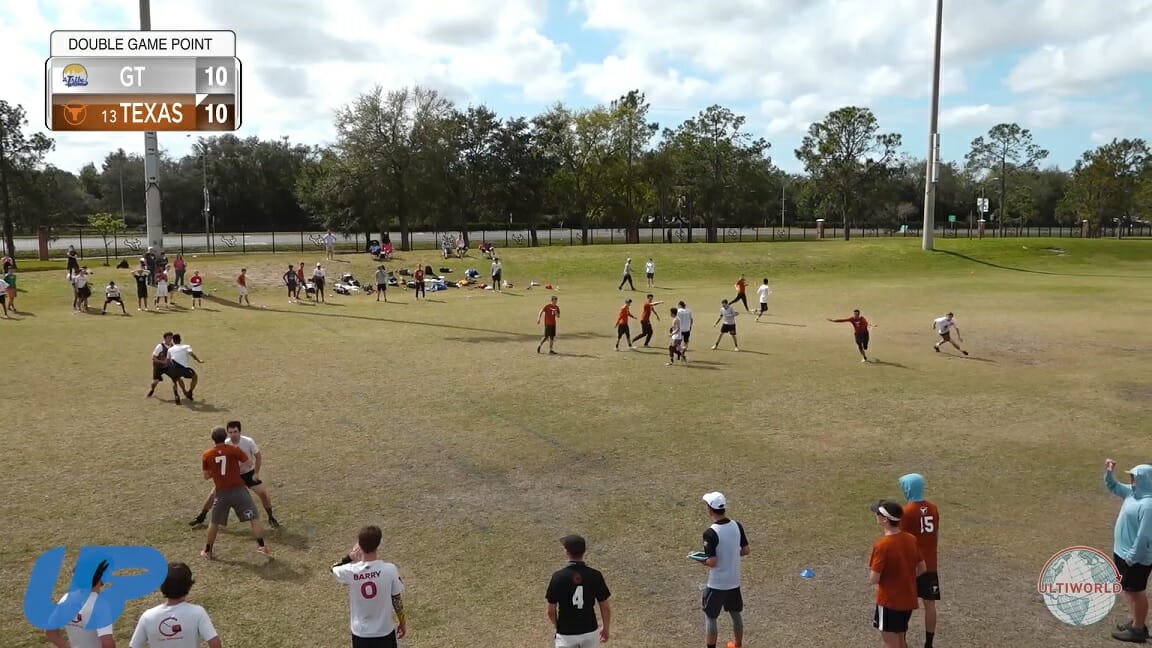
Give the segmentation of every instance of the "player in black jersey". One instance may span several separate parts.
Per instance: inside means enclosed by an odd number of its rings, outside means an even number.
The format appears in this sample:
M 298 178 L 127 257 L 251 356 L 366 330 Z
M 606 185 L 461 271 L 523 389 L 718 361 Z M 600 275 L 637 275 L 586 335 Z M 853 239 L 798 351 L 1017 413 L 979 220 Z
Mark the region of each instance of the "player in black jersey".
M 555 648 L 592 648 L 608 641 L 611 613 L 609 602 L 610 592 L 601 572 L 585 565 L 586 540 L 578 535 L 568 535 L 561 540 L 568 564 L 553 574 L 546 593 L 548 617 L 555 627 Z M 602 628 L 598 623 L 594 605 L 599 606 L 603 623 Z

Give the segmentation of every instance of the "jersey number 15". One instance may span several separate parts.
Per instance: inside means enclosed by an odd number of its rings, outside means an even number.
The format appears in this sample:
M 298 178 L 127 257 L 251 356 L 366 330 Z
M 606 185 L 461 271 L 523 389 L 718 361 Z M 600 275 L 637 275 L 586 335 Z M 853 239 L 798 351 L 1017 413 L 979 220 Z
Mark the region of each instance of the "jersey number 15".
M 924 516 L 920 518 L 920 532 L 924 534 L 935 533 L 935 524 L 933 516 Z

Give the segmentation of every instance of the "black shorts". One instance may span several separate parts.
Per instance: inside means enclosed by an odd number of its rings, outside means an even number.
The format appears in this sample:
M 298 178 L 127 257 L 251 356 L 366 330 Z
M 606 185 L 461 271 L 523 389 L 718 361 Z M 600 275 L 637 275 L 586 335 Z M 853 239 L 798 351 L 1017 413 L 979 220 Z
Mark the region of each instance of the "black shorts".
M 395 631 L 384 637 L 363 638 L 352 634 L 352 648 L 397 648 L 397 643 Z
M 170 361 L 167 368 L 167 375 L 174 380 L 185 378 L 191 379 L 196 376 L 196 372 L 190 367 L 186 367 L 175 362 Z
M 142 287 L 138 286 L 136 291 L 138 299 L 148 299 L 148 294 L 146 285 Z
M 687 344 L 690 340 L 691 331 L 682 331 L 681 333 L 683 340 L 684 344 Z
M 502 275 L 499 272 L 491 276 L 494 283 L 495 284 L 500 284 Z
M 556 325 L 544 325 L 544 337 L 555 337 L 556 333 Z
M 702 597 L 702 608 L 706 617 L 714 619 L 720 615 L 721 611 L 736 612 L 743 612 L 743 602 L 741 592 L 739 588 L 728 590 L 721 590 L 706 588 Z
M 855 333 L 855 340 L 856 344 L 860 349 L 864 350 L 868 350 L 869 340 L 869 333 L 870 332 L 866 331 Z
M 728 333 L 734 335 L 736 334 L 736 324 L 722 324 L 721 329 L 721 335 Z
M 642 334 L 648 336 L 653 335 L 654 333 L 650 320 L 640 321 Z
M 110 303 L 118 303 L 122 304 L 122 300 L 121 297 L 106 297 L 106 300 L 105 305 L 106 305 Z
M 768 308 L 768 306 L 766 302 L 760 302 L 759 307 L 759 312 L 762 313 L 766 312 Z
M 626 336 L 630 335 L 630 329 L 628 324 L 617 324 L 617 332 L 618 336 Z
M 203 294 L 202 288 L 191 288 L 191 294 L 194 299 L 201 299 Z
M 158 381 L 162 380 L 165 375 L 167 375 L 167 365 L 160 365 L 153 363 L 152 367 L 153 367 L 152 377 L 153 381 Z
M 919 598 L 928 601 L 936 601 L 941 600 L 938 573 L 934 571 L 927 571 L 917 577 L 917 594 Z
M 649 279 L 653 279 L 654 277 L 654 273 L 646 273 L 646 278 Z
M 1146 590 L 1150 572 L 1152 569 L 1152 565 L 1136 564 L 1131 564 L 1114 554 L 1113 558 L 1115 566 L 1121 577 L 1121 584 L 1123 591 L 1130 592 L 1142 592 Z
M 893 610 L 876 604 L 874 612 L 873 627 L 878 629 L 883 632 L 902 633 L 906 633 L 908 629 L 910 619 L 913 613 L 913 610 Z
M 241 474 L 241 477 L 245 484 L 249 489 L 262 484 L 262 481 L 254 477 L 254 471 L 250 471 Z
M 378 283 L 377 285 L 376 283 L 377 290 L 381 292 L 386 292 L 387 287 L 387 283 Z
M 950 332 L 946 332 L 944 333 L 940 333 L 939 335 L 941 339 L 942 342 L 949 342 L 951 341 L 950 336 Z

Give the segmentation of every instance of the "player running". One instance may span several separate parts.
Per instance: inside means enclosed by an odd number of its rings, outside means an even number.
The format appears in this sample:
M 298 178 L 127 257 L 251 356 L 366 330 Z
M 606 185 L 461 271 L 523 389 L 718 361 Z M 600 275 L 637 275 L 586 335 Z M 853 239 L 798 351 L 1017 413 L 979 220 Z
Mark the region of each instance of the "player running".
M 870 335 L 868 329 L 872 328 L 867 319 L 862 316 L 857 308 L 851 317 L 838 319 L 829 319 L 828 322 L 840 323 L 847 322 L 851 323 L 854 333 L 855 341 L 863 363 L 869 362 L 867 355 Z
M 660 316 L 654 311 L 654 307 L 664 303 L 661 301 L 653 301 L 654 295 L 648 294 L 645 301 L 642 306 L 642 313 L 639 319 L 641 326 L 641 333 L 631 339 L 632 344 L 644 337 L 644 342 L 643 346 L 647 348 L 654 334 L 651 322 L 651 318 L 654 314 L 658 321 Z
M 934 320 L 933 325 L 941 340 L 934 345 L 935 352 L 940 352 L 940 346 L 945 342 L 949 343 L 967 357 L 969 353 L 958 345 L 956 341 L 963 342 L 959 330 L 954 321 L 954 316 L 952 312 L 948 312 L 947 314 Z M 951 331 L 955 331 L 957 340 L 955 341 L 951 339 Z
M 269 550 L 263 538 L 263 531 L 253 502 L 242 477 L 241 466 L 249 461 L 249 456 L 238 447 L 227 443 L 227 433 L 225 428 L 217 427 L 212 430 L 211 438 L 215 445 L 202 453 L 202 467 L 204 479 L 213 481 L 215 489 L 215 500 L 212 508 L 210 524 L 207 531 L 205 548 L 199 553 L 203 559 L 214 559 L 213 545 L 217 536 L 219 526 L 227 521 L 230 511 L 235 511 L 240 520 L 249 522 L 257 544 L 257 552 L 268 556 Z
M 672 322 L 669 332 L 671 336 L 668 349 L 669 353 L 669 361 L 665 366 L 672 366 L 678 357 L 683 362 L 688 362 L 683 347 L 683 338 L 680 319 L 677 317 L 678 309 L 674 307 L 670 309 L 671 322 Z
M 747 282 L 744 274 L 741 274 L 734 286 L 737 290 L 737 295 L 730 301 L 734 306 L 736 302 L 742 302 L 747 312 L 751 312 L 746 298 Z
M 554 628 L 555 648 L 592 648 L 609 641 L 611 620 L 610 591 L 601 572 L 585 564 L 586 540 L 578 535 L 568 535 L 561 540 L 567 562 L 566 566 L 553 573 L 546 591 L 547 615 Z M 595 606 L 599 607 L 603 625 L 598 624 Z
M 249 490 L 256 493 L 262 504 L 267 516 L 268 523 L 271 528 L 279 528 L 280 524 L 274 517 L 269 495 L 259 476 L 262 463 L 262 453 L 253 438 L 241 434 L 242 426 L 240 421 L 229 421 L 226 425 L 227 439 L 226 443 L 239 448 L 249 457 L 248 461 L 240 465 L 241 478 Z M 208 495 L 200 513 L 189 525 L 194 527 L 202 525 L 210 512 L 215 499 L 215 490 Z
M 761 286 L 757 289 L 757 293 L 759 301 L 759 309 L 756 316 L 755 321 L 759 321 L 762 316 L 766 314 L 768 307 L 768 298 L 772 293 L 772 292 L 768 284 L 768 279 L 764 278 Z
M 925 564 L 926 571 L 916 578 L 917 597 L 924 603 L 924 622 L 926 635 L 924 648 L 933 648 L 934 637 L 937 624 L 936 601 L 940 600 L 939 578 L 937 570 L 938 538 L 940 523 L 939 513 L 936 505 L 924 498 L 924 479 L 921 474 L 911 473 L 900 477 L 899 483 L 907 502 L 904 507 L 900 525 L 900 529 L 916 537 L 921 557 Z
M 631 290 L 635 291 L 635 289 L 632 278 L 632 273 L 631 258 L 627 258 L 624 268 L 622 279 L 618 288 L 618 290 L 622 290 L 624 284 L 627 283 Z
M 542 308 L 538 315 L 537 325 L 540 325 L 542 318 L 544 325 L 544 332 L 543 337 L 536 350 L 539 354 L 545 341 L 549 342 L 549 354 L 555 355 L 556 353 L 553 348 L 556 334 L 556 330 L 557 320 L 560 314 L 560 310 L 557 304 L 558 296 L 552 296 L 549 303 Z

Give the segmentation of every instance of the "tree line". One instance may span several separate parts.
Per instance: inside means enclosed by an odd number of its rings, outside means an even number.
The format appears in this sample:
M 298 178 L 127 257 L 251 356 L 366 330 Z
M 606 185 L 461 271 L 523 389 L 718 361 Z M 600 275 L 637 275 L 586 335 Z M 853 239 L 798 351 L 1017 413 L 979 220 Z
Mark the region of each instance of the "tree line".
M 851 228 L 919 226 L 924 194 L 925 162 L 902 151 L 901 134 L 884 131 L 870 108 L 841 107 L 810 127 L 797 150 L 775 152 L 768 141 L 749 132 L 745 117 L 716 104 L 672 127 L 653 122 L 645 95 L 637 89 L 607 104 L 578 109 L 557 103 L 534 117 L 501 117 L 485 105 L 457 106 L 434 89 L 417 86 L 389 91 L 377 86 L 341 108 L 335 116 L 336 141 L 324 146 L 225 135 L 197 139 L 192 153 L 177 159 L 164 153 L 160 169 L 165 230 L 176 232 L 332 229 L 351 234 L 400 231 L 400 249 L 409 248 L 409 232 L 420 229 L 461 231 L 514 227 L 527 230 L 534 246 L 537 228 L 572 227 L 589 243 L 591 228 L 608 227 L 624 230 L 627 240 L 638 242 L 640 228 L 703 228 L 710 243 L 724 228 L 810 225 L 819 218 L 849 234 Z M 992 227 L 1071 225 L 1086 219 L 1095 227 L 1141 222 L 1152 215 L 1152 155 L 1143 139 L 1117 139 L 1084 153 L 1070 170 L 1045 164 L 1048 154 L 1021 125 L 1006 122 L 974 140 L 963 160 L 941 163 L 937 176 L 937 217 L 953 214 L 966 223 L 984 217 Z M 95 214 L 131 227 L 143 224 L 145 208 L 143 155 L 119 150 L 108 153 L 100 167 L 89 163 L 76 174 L 43 163 L 56 142 L 42 133 L 30 133 L 24 109 L 0 100 L 0 203 L 6 247 L 11 254 L 13 234 L 84 223 Z M 786 174 L 773 162 L 773 155 L 794 155 L 804 165 L 802 174 Z M 987 198 L 988 214 L 979 213 L 977 198 Z

